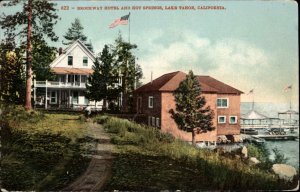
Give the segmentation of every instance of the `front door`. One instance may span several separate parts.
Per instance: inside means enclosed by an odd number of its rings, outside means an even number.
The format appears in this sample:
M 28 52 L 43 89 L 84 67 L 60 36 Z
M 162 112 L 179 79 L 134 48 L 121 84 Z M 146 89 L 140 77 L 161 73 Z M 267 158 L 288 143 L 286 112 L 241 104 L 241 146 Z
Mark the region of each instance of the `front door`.
M 67 108 L 69 104 L 68 100 L 69 98 L 69 96 L 68 91 L 64 90 L 62 90 L 61 93 L 61 101 L 60 106 L 63 108 Z
M 72 104 L 76 104 L 74 105 L 78 104 L 78 91 L 73 91 L 73 98 L 72 96 L 73 101 Z

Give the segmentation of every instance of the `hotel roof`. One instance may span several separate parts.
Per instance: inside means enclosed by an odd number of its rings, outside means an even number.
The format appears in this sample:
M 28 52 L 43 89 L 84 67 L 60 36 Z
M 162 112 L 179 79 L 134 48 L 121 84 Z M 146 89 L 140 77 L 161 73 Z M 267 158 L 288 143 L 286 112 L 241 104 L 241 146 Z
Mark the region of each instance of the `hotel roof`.
M 171 73 L 165 74 L 150 82 L 142 86 L 135 90 L 135 92 L 150 92 L 154 91 L 165 92 L 170 92 L 175 91 L 178 87 L 181 81 L 185 79 L 186 78 L 186 74 L 185 73 L 180 71 L 176 71 Z M 203 93 L 209 93 L 228 94 L 242 94 L 243 92 L 228 85 L 209 76 L 196 76 L 201 86 L 201 89 Z

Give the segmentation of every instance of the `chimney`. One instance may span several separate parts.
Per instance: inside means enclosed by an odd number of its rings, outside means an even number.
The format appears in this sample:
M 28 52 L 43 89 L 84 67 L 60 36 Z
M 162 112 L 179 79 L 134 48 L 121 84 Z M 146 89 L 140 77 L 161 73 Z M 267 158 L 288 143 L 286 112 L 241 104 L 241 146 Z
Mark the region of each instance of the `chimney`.
M 59 53 L 60 56 L 63 52 L 63 50 L 61 46 L 58 51 Z

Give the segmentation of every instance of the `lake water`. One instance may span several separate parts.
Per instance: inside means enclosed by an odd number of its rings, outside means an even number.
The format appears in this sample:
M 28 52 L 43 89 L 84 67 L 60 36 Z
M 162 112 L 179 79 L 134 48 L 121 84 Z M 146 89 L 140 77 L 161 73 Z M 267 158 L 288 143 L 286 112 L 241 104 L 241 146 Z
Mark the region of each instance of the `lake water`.
M 276 147 L 284 156 L 288 158 L 287 164 L 291 165 L 296 168 L 299 169 L 299 138 L 298 140 L 284 141 L 266 141 L 265 144 L 266 146 L 269 150 L 271 154 L 270 157 L 272 159 L 274 158 L 274 154 L 272 150 Z M 287 110 L 288 108 L 289 110 L 289 105 L 287 104 L 262 103 L 261 103 L 255 103 L 255 110 L 269 117 L 277 117 L 278 113 L 278 112 L 282 112 Z M 252 103 L 241 103 L 241 113 L 244 114 L 251 110 Z M 292 107 L 293 110 L 299 111 L 299 105 L 297 104 L 297 105 Z M 299 116 L 295 116 L 297 117 L 295 118 L 299 120 Z M 299 129 L 297 133 L 298 137 L 299 135 Z
M 277 148 L 284 156 L 288 158 L 287 164 L 288 164 L 298 169 L 299 169 L 299 140 L 294 140 L 290 141 L 266 141 L 265 144 L 271 153 L 270 158 L 273 159 L 274 159 L 274 154 L 272 150 L 275 148 Z

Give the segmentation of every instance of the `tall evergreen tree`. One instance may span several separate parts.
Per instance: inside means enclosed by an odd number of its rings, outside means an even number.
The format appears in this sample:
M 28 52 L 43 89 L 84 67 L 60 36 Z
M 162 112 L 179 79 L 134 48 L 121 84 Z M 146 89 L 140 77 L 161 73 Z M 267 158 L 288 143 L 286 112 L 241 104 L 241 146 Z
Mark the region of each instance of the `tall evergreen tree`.
M 0 47 L 0 55 L 1 53 L 0 60 L 0 101 L 7 104 L 23 104 L 25 97 L 25 78 L 24 59 L 23 55 L 24 53 L 24 49 L 16 48 L 15 49 L 15 45 L 8 41 L 9 42 L 1 42 Z
M 45 40 L 33 40 L 32 45 L 32 54 L 33 58 L 32 63 L 32 68 L 36 79 L 40 81 L 50 80 L 54 78 L 54 77 L 51 71 L 50 64 L 55 58 L 56 56 L 56 48 L 54 47 L 49 46 Z
M 107 104 L 107 100 L 109 102 L 118 98 L 118 93 L 119 88 L 116 85 L 118 81 L 116 74 L 114 71 L 113 60 L 113 56 L 110 52 L 108 45 L 105 45 L 102 51 L 96 59 L 96 62 L 94 63 L 93 70 L 94 70 L 93 74 L 89 77 L 88 82 L 86 86 L 86 96 L 91 100 L 99 101 L 103 100 L 103 109 L 105 112 Z
M 137 48 L 137 45 L 126 42 L 123 40 L 121 35 L 119 35 L 115 42 L 114 55 L 116 57 L 116 61 L 115 65 L 119 70 L 118 72 L 120 77 L 122 81 L 121 83 L 122 101 L 122 111 L 125 112 L 130 112 L 133 108 L 132 109 L 133 103 L 133 91 L 136 87 L 143 75 L 141 68 L 136 62 L 136 57 L 132 54 L 133 50 Z
M 73 43 L 74 41 L 79 40 L 84 43 L 87 48 L 91 51 L 93 52 L 93 47 L 90 41 L 88 44 L 87 39 L 87 38 L 83 33 L 83 29 L 84 29 L 80 22 L 80 21 L 77 17 L 73 23 L 71 23 L 71 27 L 68 29 L 67 33 L 63 36 L 66 40 L 67 41 L 63 41 L 64 46 L 65 45 L 69 45 Z
M 17 0 L 13 0 L 9 2 L 4 4 L 4 6 L 14 6 L 20 3 L 23 5 L 22 10 L 10 15 L 3 14 L 0 19 L 1 28 L 6 30 L 5 34 L 8 39 L 13 39 L 17 36 L 22 40 L 21 44 L 26 44 L 26 89 L 25 106 L 26 110 L 32 110 L 31 99 L 32 73 L 32 39 L 43 39 L 45 36 L 49 38 L 53 41 L 57 41 L 58 39 L 53 30 L 53 26 L 56 24 L 58 17 L 53 3 L 46 0 L 29 0 L 25 1 Z
M 205 98 L 201 94 L 201 87 L 197 79 L 194 75 L 192 71 L 189 71 L 189 73 L 186 77 L 186 79 L 181 82 L 178 87 L 173 94 L 175 98 L 176 104 L 176 109 L 174 112 L 173 108 L 170 112 L 173 118 L 180 129 L 188 132 L 192 132 L 192 142 L 195 146 L 195 135 L 201 133 L 213 130 L 214 129 L 212 121 L 214 114 L 208 105 L 205 107 L 206 102 Z

